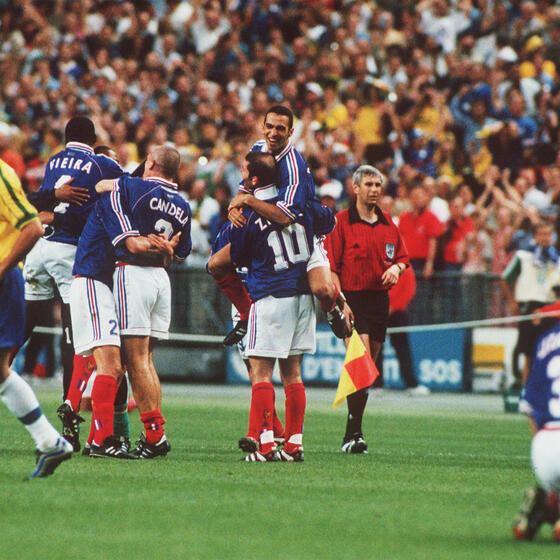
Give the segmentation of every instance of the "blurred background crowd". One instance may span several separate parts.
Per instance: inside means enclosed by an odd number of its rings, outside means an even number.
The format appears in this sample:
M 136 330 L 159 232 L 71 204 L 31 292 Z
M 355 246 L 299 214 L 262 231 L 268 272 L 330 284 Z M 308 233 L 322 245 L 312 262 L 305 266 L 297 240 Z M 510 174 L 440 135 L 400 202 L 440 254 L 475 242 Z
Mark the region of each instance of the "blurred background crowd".
M 428 207 L 444 225 L 435 269 L 500 274 L 514 251 L 531 245 L 533 226 L 543 220 L 556 226 L 560 196 L 560 161 L 558 157 L 560 92 L 560 7 L 553 0 L 423 0 L 419 2 L 388 0 L 138 0 L 0 0 L 0 156 L 15 168 L 27 190 L 39 188 L 47 158 L 62 148 L 64 124 L 75 114 L 88 114 L 95 122 L 99 142 L 114 147 L 125 170 L 133 170 L 145 156 L 150 145 L 172 142 L 183 156 L 178 185 L 192 205 L 196 223 L 193 232 L 194 254 L 190 263 L 205 262 L 213 238 L 240 180 L 239 163 L 261 133 L 260 126 L 268 106 L 279 103 L 291 107 L 297 117 L 292 141 L 308 160 L 320 198 L 335 210 L 349 205 L 352 172 L 361 162 L 376 165 L 389 177 L 381 206 L 395 215 Z

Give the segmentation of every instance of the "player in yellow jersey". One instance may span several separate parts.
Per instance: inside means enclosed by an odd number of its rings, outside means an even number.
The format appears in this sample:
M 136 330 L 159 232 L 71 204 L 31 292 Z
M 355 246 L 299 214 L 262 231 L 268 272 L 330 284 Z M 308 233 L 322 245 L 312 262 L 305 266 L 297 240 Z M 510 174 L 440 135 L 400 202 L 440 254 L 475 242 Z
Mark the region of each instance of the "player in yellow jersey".
M 40 237 L 43 231 L 35 209 L 27 200 L 15 171 L 5 162 L 0 159 L 0 300 L 2 304 L 0 308 L 0 398 L 11 412 L 22 422 L 36 443 L 37 449 L 36 469 L 30 474 L 32 478 L 49 476 L 61 462 L 71 458 L 73 448 L 52 426 L 42 412 L 39 404 L 31 388 L 18 374 L 9 369 L 10 348 L 23 344 L 25 308 L 23 275 L 19 264 Z

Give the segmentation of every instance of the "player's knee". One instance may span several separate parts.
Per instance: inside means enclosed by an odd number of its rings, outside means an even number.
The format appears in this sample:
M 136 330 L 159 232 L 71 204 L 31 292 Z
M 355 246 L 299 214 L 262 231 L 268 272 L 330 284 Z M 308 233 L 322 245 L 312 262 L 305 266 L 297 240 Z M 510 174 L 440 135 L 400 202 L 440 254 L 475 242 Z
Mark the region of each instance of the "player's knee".
M 211 256 L 207 264 L 207 270 L 210 275 L 214 278 L 218 278 L 221 276 L 220 271 L 221 269 L 217 260 L 214 255 L 212 256 Z

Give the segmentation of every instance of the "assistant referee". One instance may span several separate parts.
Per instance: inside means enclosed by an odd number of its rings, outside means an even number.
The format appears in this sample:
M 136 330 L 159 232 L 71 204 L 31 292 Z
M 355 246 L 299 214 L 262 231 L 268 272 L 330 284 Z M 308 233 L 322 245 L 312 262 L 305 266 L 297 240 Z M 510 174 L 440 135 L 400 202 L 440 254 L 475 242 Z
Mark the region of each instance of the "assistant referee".
M 375 361 L 385 337 L 389 312 L 388 290 L 394 285 L 409 264 L 408 254 L 403 239 L 388 213 L 382 211 L 378 205 L 385 178 L 377 168 L 369 165 L 362 165 L 353 173 L 352 186 L 356 198 L 349 208 L 338 213 L 336 227 L 326 240 L 325 246 L 328 254 L 334 283 L 343 291 L 354 315 L 355 327 L 367 350 Z M 368 389 L 363 389 L 347 397 L 348 411 L 346 429 L 341 450 L 348 453 L 367 453 L 367 445 L 362 434 L 362 419 L 368 396 Z

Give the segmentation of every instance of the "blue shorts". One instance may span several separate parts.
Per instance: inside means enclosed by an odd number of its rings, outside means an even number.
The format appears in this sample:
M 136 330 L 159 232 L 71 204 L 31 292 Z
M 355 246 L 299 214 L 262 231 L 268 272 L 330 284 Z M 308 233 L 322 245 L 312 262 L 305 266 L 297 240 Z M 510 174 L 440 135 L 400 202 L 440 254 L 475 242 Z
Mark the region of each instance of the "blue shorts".
M 21 346 L 24 341 L 25 313 L 24 284 L 22 270 L 17 266 L 6 272 L 0 284 L 0 301 L 3 303 L 0 306 L 0 348 L 8 348 Z

